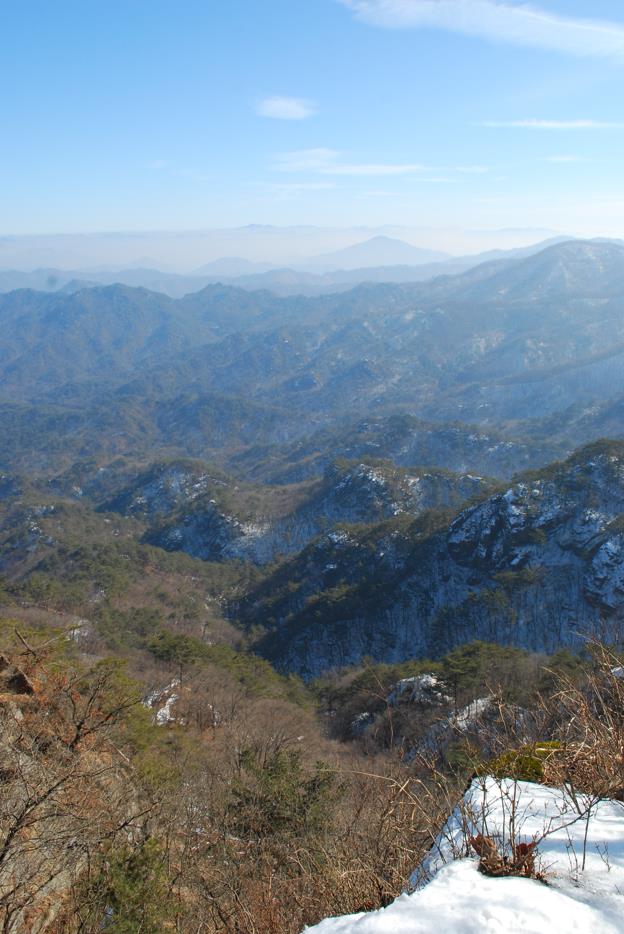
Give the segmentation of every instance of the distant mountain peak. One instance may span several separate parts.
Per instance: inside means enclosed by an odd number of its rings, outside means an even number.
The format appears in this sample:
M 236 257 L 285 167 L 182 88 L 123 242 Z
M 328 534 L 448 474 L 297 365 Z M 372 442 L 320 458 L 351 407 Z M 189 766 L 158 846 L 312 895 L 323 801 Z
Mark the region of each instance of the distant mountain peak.
M 350 269 L 369 267 L 404 265 L 421 265 L 450 259 L 448 254 L 415 246 L 405 241 L 383 235 L 378 235 L 335 252 L 319 256 L 306 265 L 317 270 Z

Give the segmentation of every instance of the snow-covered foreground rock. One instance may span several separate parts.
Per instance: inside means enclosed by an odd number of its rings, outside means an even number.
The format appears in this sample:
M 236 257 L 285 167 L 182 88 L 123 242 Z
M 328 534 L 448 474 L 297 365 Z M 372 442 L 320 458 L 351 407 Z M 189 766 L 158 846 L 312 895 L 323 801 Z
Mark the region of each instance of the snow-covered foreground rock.
M 593 802 L 579 795 L 575 801 L 562 789 L 508 780 L 498 782 L 490 778 L 475 781 L 446 825 L 429 855 L 411 881 L 416 892 L 403 895 L 387 908 L 380 911 L 325 920 L 307 932 L 317 934 L 410 934 L 440 932 L 447 934 L 505 934 L 519 930 L 528 934 L 553 934 L 557 932 L 583 932 L 587 934 L 621 934 L 624 930 L 624 804 L 612 801 Z M 523 878 L 492 878 L 479 873 L 478 860 L 467 856 L 469 837 L 479 833 L 494 839 L 502 853 L 508 847 L 512 826 L 516 843 L 537 841 L 538 869 L 544 874 L 547 884 Z
M 478 872 L 476 861 L 462 860 L 446 866 L 425 889 L 414 895 L 403 895 L 386 909 L 377 912 L 327 920 L 308 930 L 311 934 L 430 934 L 471 934 L 523 932 L 527 934 L 551 934 L 576 932 L 584 934 L 622 934 L 623 921 L 614 913 L 609 915 L 598 906 L 583 903 L 555 889 L 530 880 L 486 878 Z

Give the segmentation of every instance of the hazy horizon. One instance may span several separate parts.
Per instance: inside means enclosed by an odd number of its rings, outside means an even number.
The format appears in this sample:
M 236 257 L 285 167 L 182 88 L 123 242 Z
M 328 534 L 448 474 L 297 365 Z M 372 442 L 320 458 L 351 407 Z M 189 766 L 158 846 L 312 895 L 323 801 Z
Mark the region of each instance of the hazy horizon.
M 0 240 L 0 269 L 29 271 L 44 268 L 56 268 L 76 271 L 103 268 L 144 267 L 182 273 L 193 272 L 205 264 L 231 258 L 249 262 L 250 266 L 305 267 L 348 248 L 381 238 L 441 255 L 430 259 L 443 261 L 445 257 L 470 256 L 497 250 L 506 251 L 535 245 L 556 237 L 574 237 L 573 233 L 550 230 L 455 230 L 441 229 L 421 230 L 414 228 L 390 226 L 346 228 L 327 228 L 308 225 L 289 227 L 251 225 L 244 227 L 218 230 L 118 232 L 2 236 Z M 360 265 L 416 265 L 427 262 L 427 258 L 413 261 L 364 262 Z

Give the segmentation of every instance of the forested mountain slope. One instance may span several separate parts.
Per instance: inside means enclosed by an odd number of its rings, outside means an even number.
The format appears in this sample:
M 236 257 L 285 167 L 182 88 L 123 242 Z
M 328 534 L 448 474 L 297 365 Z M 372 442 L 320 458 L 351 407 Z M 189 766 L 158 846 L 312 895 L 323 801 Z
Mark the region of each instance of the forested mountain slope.
M 608 412 L 624 394 L 624 328 L 620 287 L 624 271 L 624 247 L 616 243 L 574 241 L 555 245 L 525 259 L 485 264 L 466 273 L 413 284 L 368 284 L 338 295 L 287 298 L 216 285 L 177 300 L 128 286 L 84 288 L 70 294 L 19 291 L 0 296 L 0 425 L 4 435 L 1 467 L 58 470 L 85 456 L 104 457 L 131 452 L 147 460 L 156 453 L 204 458 L 264 481 L 271 476 L 276 446 L 283 446 L 275 476 L 297 479 L 310 475 L 307 466 L 290 474 L 289 463 L 309 454 L 321 473 L 328 449 L 359 458 L 362 450 L 346 439 L 364 420 L 404 415 L 427 422 L 427 440 L 387 452 L 381 436 L 379 457 L 398 457 L 401 464 L 421 463 L 509 476 L 517 457 L 517 469 L 546 463 L 567 449 L 602 433 L 592 430 L 592 417 L 612 433 L 618 428 Z M 458 446 L 443 436 L 449 421 L 466 437 Z M 490 449 L 510 443 L 507 458 Z M 268 464 L 263 476 L 258 463 Z
M 519 478 L 512 486 L 459 513 L 434 511 L 413 519 L 404 516 L 379 524 L 338 529 L 319 539 L 253 589 L 240 608 L 245 623 L 269 626 L 269 631 L 257 648 L 280 667 L 313 677 L 332 665 L 351 664 L 366 656 L 388 661 L 437 654 L 476 638 L 543 651 L 581 644 L 587 635 L 618 631 L 624 619 L 624 444 L 598 443 L 581 450 L 564 463 Z

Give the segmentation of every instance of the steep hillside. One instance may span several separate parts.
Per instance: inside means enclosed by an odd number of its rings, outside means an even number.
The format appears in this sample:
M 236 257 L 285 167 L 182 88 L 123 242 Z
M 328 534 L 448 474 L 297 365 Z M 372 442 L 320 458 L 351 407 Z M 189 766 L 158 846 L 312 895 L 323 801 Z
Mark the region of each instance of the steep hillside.
M 191 345 L 192 325 L 180 319 L 171 300 L 155 293 L 118 286 L 106 288 L 85 289 L 71 295 L 49 294 L 27 291 L 14 292 L 0 297 L 0 315 L 3 321 L 3 334 L 0 343 L 0 394 L 13 400 L 44 392 L 61 384 L 90 379 L 108 380 L 141 366 L 147 366 L 163 359 L 164 349 L 168 344 L 170 353 Z
M 238 289 L 211 284 L 200 292 L 175 301 L 164 295 L 145 289 L 116 284 L 86 288 L 70 293 L 50 293 L 22 290 L 0 295 L 0 313 L 4 326 L 0 343 L 0 397 L 26 399 L 34 392 L 70 390 L 73 384 L 87 382 L 92 385 L 116 384 L 186 355 L 199 346 L 217 341 L 239 330 L 265 325 L 297 312 L 296 300 L 284 305 L 268 292 L 249 293 Z
M 569 241 L 548 247 L 536 255 L 523 259 L 502 269 L 480 284 L 475 284 L 468 288 L 458 279 L 456 291 L 461 293 L 464 298 L 477 298 L 482 301 L 498 301 L 502 298 L 509 302 L 540 303 L 551 301 L 556 302 L 563 298 L 604 302 L 612 298 L 620 298 L 624 289 L 624 245 L 620 242 L 590 241 Z M 465 277 L 466 281 L 475 280 L 475 275 L 468 272 Z
M 152 466 L 100 507 L 100 511 L 111 511 L 141 518 L 149 524 L 144 540 L 169 551 L 180 551 L 205 560 L 243 559 L 265 564 L 283 555 L 296 553 L 322 532 L 342 522 L 354 523 L 371 522 L 403 514 L 417 515 L 425 510 L 441 506 L 458 505 L 477 496 L 484 496 L 492 486 L 492 482 L 470 475 L 455 475 L 441 471 L 405 471 L 386 462 L 370 463 L 334 462 L 327 468 L 323 479 L 298 485 L 261 487 L 241 484 L 199 463 L 176 461 Z
M 488 476 L 507 478 L 526 469 L 542 466 L 566 453 L 566 446 L 553 440 L 554 427 L 545 428 L 535 440 L 521 438 L 522 432 L 487 430 L 459 423 L 446 424 L 426 421 L 409 414 L 383 416 L 372 415 L 356 423 L 342 424 L 336 428 L 320 430 L 289 445 L 254 447 L 231 459 L 231 469 L 252 479 L 273 483 L 296 482 L 318 475 L 337 456 L 349 459 L 385 458 L 400 466 L 411 467 L 418 465 L 442 468 L 461 473 L 469 471 Z
M 379 525 L 332 531 L 280 568 L 249 595 L 240 612 L 244 621 L 270 627 L 257 648 L 282 667 L 311 677 L 332 666 L 352 663 L 366 655 L 389 662 L 420 655 L 438 655 L 451 647 L 478 638 L 547 652 L 563 645 L 578 646 L 586 633 L 618 630 L 624 615 L 624 541 L 621 522 L 624 511 L 624 444 L 601 442 L 578 452 L 566 462 L 520 479 L 506 490 L 448 519 L 443 512 L 427 513 L 414 520 L 404 516 Z
M 200 457 L 227 465 L 229 458 L 258 444 L 284 444 L 297 438 L 308 429 L 316 427 L 315 422 L 294 424 L 285 410 L 255 403 L 244 398 L 192 392 L 182 395 L 160 396 L 153 390 L 144 396 L 142 385 L 101 395 L 93 388 L 80 387 L 85 397 L 82 404 L 0 403 L 0 426 L 3 436 L 3 446 L 0 450 L 0 469 L 9 472 L 31 472 L 53 476 L 82 459 L 105 460 L 120 456 L 144 462 L 158 456 L 181 456 Z

